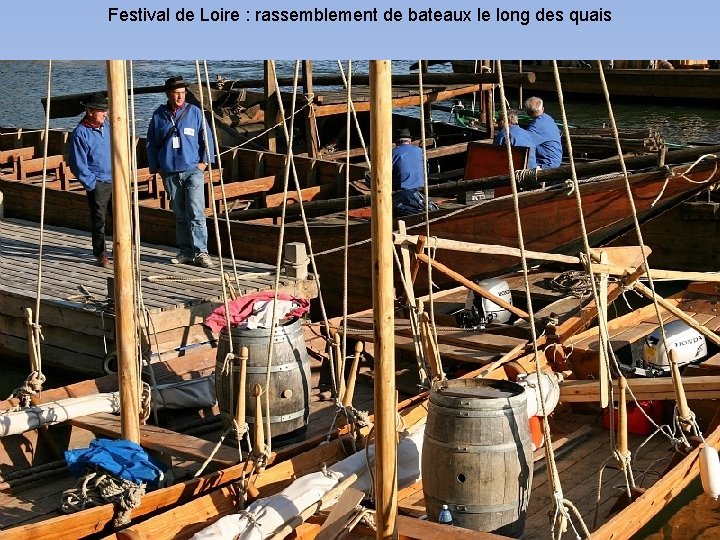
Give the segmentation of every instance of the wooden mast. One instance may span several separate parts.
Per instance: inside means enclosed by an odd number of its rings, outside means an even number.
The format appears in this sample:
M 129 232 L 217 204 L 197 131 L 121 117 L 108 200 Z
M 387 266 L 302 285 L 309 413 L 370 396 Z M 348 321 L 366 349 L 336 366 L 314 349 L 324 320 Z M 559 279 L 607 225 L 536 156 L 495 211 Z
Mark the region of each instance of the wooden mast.
M 129 188 L 130 184 L 129 147 L 128 143 L 126 65 L 124 60 L 107 61 L 107 76 L 109 95 L 109 116 L 111 127 L 111 156 L 113 180 L 113 246 L 115 297 L 115 344 L 117 352 L 119 388 L 121 409 L 121 434 L 124 439 L 139 443 L 140 438 L 139 421 L 139 402 L 136 336 L 134 317 L 134 301 L 131 240 L 130 199 Z
M 375 359 L 374 369 L 375 431 L 376 435 L 375 454 L 376 469 L 375 482 L 377 538 L 397 538 L 397 469 L 396 417 L 397 404 L 395 382 L 394 336 L 394 314 L 392 212 L 392 165 L 391 161 L 392 129 L 391 61 L 387 60 L 370 61 L 370 95 L 372 107 L 371 122 L 372 202 L 372 261 L 373 307 Z

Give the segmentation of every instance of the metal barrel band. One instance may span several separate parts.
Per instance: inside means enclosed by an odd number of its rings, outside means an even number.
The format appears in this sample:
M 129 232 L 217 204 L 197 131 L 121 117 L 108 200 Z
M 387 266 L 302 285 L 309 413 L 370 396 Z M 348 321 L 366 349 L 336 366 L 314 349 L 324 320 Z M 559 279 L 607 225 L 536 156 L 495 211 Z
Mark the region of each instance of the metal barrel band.
M 301 417 L 306 414 L 306 409 L 302 409 L 285 415 L 275 416 L 271 415 L 269 418 L 270 423 L 276 423 L 283 422 L 295 419 Z M 249 424 L 254 424 L 254 418 L 246 416 L 246 422 Z

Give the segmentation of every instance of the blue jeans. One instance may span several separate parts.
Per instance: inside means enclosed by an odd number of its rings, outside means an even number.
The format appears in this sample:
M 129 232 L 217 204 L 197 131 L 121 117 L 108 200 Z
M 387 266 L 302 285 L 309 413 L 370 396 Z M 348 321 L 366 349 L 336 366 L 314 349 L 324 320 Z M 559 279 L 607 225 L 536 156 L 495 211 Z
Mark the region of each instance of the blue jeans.
M 204 173 L 196 167 L 182 172 L 165 173 L 163 177 L 164 187 L 170 198 L 172 208 L 176 218 L 176 239 L 181 255 L 193 257 L 201 253 L 207 253 L 207 240 L 208 236 L 205 214 Z

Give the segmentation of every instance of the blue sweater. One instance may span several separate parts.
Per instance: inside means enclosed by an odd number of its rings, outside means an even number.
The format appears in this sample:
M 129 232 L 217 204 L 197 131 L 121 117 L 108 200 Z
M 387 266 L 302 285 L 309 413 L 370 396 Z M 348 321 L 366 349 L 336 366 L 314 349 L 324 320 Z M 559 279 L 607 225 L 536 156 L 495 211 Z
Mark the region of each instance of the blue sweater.
M 531 135 L 536 145 L 536 150 L 537 164 L 543 169 L 559 167 L 562 161 L 562 148 L 560 132 L 552 117 L 545 113 L 532 120 L 527 130 Z
M 536 151 L 535 144 L 530 134 L 524 129 L 517 125 L 510 125 L 510 138 L 511 146 L 527 147 L 529 149 L 528 156 L 528 162 L 527 166 L 530 170 L 536 168 Z M 505 145 L 505 129 L 499 129 L 493 141 L 495 145 Z
M 211 131 L 207 130 L 208 149 L 205 148 L 204 126 L 205 124 L 202 112 L 197 106 L 187 103 L 173 115 L 167 104 L 160 105 L 154 112 L 148 129 L 146 142 L 149 167 L 151 172 L 174 173 L 186 171 L 196 167 L 200 162 L 207 163 L 214 161 L 214 144 Z M 173 148 L 173 140 L 177 136 L 179 140 L 179 148 Z M 166 139 L 166 134 L 173 129 L 173 134 Z M 175 118 L 180 118 L 179 124 L 175 126 Z M 187 107 L 187 113 L 182 114 Z
M 424 163 L 422 151 L 420 147 L 409 144 L 402 144 L 395 147 L 392 152 L 392 189 L 397 190 L 402 189 L 406 190 L 423 188 L 424 184 Z
M 112 183 L 110 148 L 110 125 L 106 120 L 101 127 L 95 128 L 82 121 L 73 131 L 69 147 L 69 154 L 68 158 L 70 169 L 86 190 L 93 191 L 97 182 Z

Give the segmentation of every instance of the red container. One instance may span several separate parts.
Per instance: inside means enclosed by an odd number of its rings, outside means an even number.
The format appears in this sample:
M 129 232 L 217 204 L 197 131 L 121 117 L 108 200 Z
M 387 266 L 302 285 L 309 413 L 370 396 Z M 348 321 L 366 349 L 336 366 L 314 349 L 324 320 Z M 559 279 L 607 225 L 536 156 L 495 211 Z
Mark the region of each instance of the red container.
M 657 429 L 643 413 L 650 417 L 655 423 L 659 424 L 662 419 L 662 403 L 659 401 L 638 401 L 637 404 L 633 403 L 628 403 L 627 408 L 627 414 L 628 432 L 633 434 L 644 435 L 648 435 Z M 609 408 L 606 408 L 603 413 L 603 425 L 607 430 L 610 427 Z M 618 417 L 618 409 L 614 406 L 614 428 L 617 429 Z

